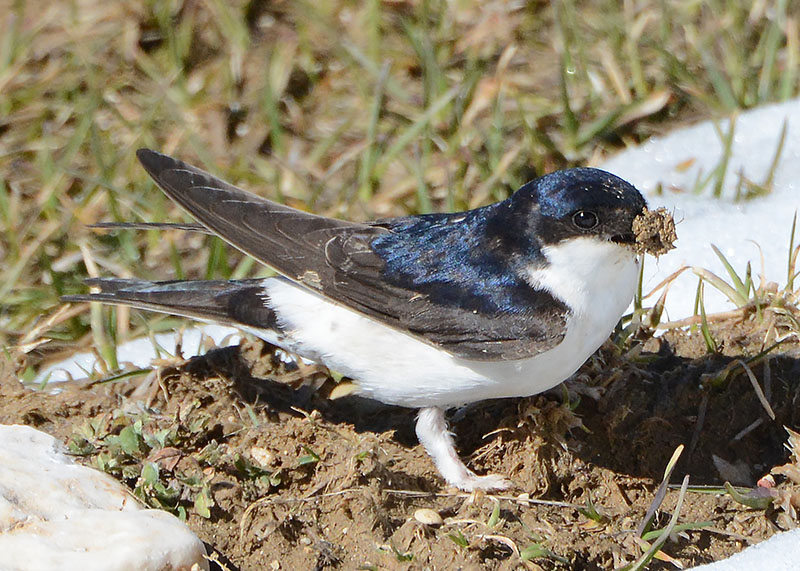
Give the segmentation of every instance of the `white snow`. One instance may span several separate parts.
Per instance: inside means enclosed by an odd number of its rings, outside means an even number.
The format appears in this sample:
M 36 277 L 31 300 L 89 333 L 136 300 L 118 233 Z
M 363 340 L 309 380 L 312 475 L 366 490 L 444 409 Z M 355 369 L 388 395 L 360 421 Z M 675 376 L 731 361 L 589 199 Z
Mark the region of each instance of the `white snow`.
M 197 328 L 188 328 L 179 332 L 155 334 L 152 338 L 138 338 L 117 346 L 117 360 L 120 365 L 131 369 L 151 367 L 153 360 L 176 355 L 177 343 L 181 344 L 181 353 L 187 357 L 202 354 L 209 344 L 220 347 L 239 343 L 242 333 L 231 327 L 210 324 Z M 78 353 L 62 361 L 49 366 L 38 373 L 35 383 L 66 381 L 72 379 L 82 379 L 94 375 L 101 378 L 104 374 L 99 369 L 97 355 L 93 353 Z
M 743 112 L 736 119 L 721 199 L 712 197 L 713 181 L 699 193 L 694 193 L 695 182 L 718 167 L 723 157 L 723 138 L 730 132 L 730 121 L 706 122 L 676 131 L 616 155 L 598 166 L 628 180 L 645 194 L 651 207 L 665 206 L 675 213 L 678 236 L 677 249 L 655 261 L 649 256 L 645 265 L 645 292 L 684 265 L 706 268 L 729 282 L 729 276 L 709 245 L 716 244 L 742 277 L 747 263 L 751 263 L 754 280 L 761 276 L 782 286 L 787 282 L 788 250 L 792 219 L 800 204 L 800 99 Z M 800 556 L 800 531 L 781 534 L 726 561 L 699 568 L 717 571 L 743 571 L 753 569 L 791 569 Z M 692 315 L 698 277 L 689 271 L 674 281 L 667 299 L 667 317 L 673 320 Z M 740 176 L 759 184 L 765 181 L 776 153 L 784 123 L 788 131 L 768 196 L 736 201 L 736 188 Z M 119 347 L 118 360 L 146 367 L 156 355 L 149 340 L 126 343 Z M 52 380 L 83 376 L 82 372 L 93 368 L 94 358 L 91 354 L 76 356 L 52 369 Z M 183 333 L 183 354 L 191 355 L 191 347 L 199 345 L 200 331 L 221 343 L 233 330 L 208 326 Z M 707 284 L 705 288 L 705 306 L 707 314 L 735 308 L 726 297 Z M 174 351 L 174 342 L 165 336 L 157 336 L 159 344 Z M 664 189 L 660 195 L 655 192 L 659 185 Z
M 796 571 L 800 562 L 800 528 L 776 534 L 769 539 L 746 549 L 739 553 L 734 555 L 727 559 L 691 568 L 697 571 Z
M 706 122 L 675 131 L 664 137 L 651 139 L 643 145 L 620 153 L 597 166 L 630 182 L 645 194 L 651 208 L 663 206 L 674 212 L 678 235 L 677 248 L 657 261 L 648 256 L 645 265 L 644 291 L 648 291 L 683 265 L 703 267 L 731 282 L 723 264 L 709 246 L 715 244 L 743 279 L 747 262 L 751 263 L 753 279 L 760 276 L 781 286 L 786 285 L 789 243 L 793 216 L 800 205 L 800 101 L 793 100 L 785 103 L 766 106 L 740 114 L 734 122 L 732 146 L 720 200 L 712 197 L 712 183 L 698 194 L 693 192 L 698 175 L 711 173 L 721 162 L 724 156 L 722 139 L 730 130 L 730 121 Z M 692 315 L 698 279 L 692 272 L 686 272 L 673 283 L 667 298 L 666 309 L 670 320 Z M 736 201 L 736 189 L 740 174 L 748 180 L 761 184 L 766 180 L 778 148 L 784 122 L 787 130 L 785 140 L 773 180 L 771 193 L 766 197 Z M 736 307 L 723 295 L 706 283 L 705 288 L 705 308 L 707 313 L 730 310 Z M 659 184 L 664 194 L 655 194 Z M 762 269 L 761 252 L 765 263 Z

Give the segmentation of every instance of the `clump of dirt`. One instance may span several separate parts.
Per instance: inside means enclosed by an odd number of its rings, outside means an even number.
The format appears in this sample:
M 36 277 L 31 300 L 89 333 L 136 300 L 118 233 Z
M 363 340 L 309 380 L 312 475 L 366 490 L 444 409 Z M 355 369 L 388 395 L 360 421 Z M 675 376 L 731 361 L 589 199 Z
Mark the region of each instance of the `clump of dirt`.
M 790 452 L 790 460 L 784 465 L 774 468 L 769 477 L 765 479 L 761 486 L 767 488 L 768 495 L 774 502 L 775 506 L 779 511 L 777 522 L 780 527 L 785 528 L 795 527 L 800 509 L 800 434 L 787 428 L 789 436 L 787 446 Z M 785 478 L 786 485 L 775 488 L 775 475 Z
M 791 340 L 747 366 L 759 385 L 761 396 L 738 360 L 759 353 L 765 330 L 753 316 L 711 326 L 720 351 L 708 355 L 701 334 L 678 330 L 620 347 L 610 342 L 586 363 L 575 379 L 550 394 L 480 403 L 456 410 L 451 421 L 461 452 L 475 471 L 507 474 L 517 488 L 498 495 L 466 494 L 447 488 L 413 434 L 414 411 L 390 407 L 352 396 L 327 400 L 336 384 L 325 371 L 284 362 L 280 351 L 256 341 L 220 350 L 161 369 L 158 374 L 91 384 L 66 383 L 57 395 L 24 389 L 8 374 L 3 375 L 0 421 L 30 424 L 61 438 L 85 463 L 103 467 L 129 485 L 147 502 L 185 515 L 191 528 L 208 544 L 220 569 L 437 568 L 490 569 L 609 569 L 635 560 L 643 552 L 637 532 L 675 447 L 686 446 L 673 480 L 690 473 L 691 483 L 721 486 L 726 479 L 751 488 L 776 465 L 771 495 L 780 500 L 766 509 L 747 508 L 725 493 L 688 493 L 679 522 L 697 524 L 667 543 L 662 550 L 687 566 L 720 559 L 797 522 L 795 468 L 787 467 L 785 426 L 798 431 L 800 392 L 800 347 Z M 677 491 L 671 490 L 657 511 L 651 528 L 664 528 L 676 504 Z M 157 464 L 161 487 L 143 477 L 142 467 Z M 668 563 L 654 560 L 650 569 L 674 568 Z M 769 402 L 774 421 L 760 397 Z
M 674 218 L 664 207 L 651 210 L 645 208 L 644 212 L 636 217 L 633 222 L 633 230 L 635 238 L 635 249 L 639 254 L 649 253 L 655 256 L 659 256 L 668 252 L 674 248 L 674 243 L 677 239 Z

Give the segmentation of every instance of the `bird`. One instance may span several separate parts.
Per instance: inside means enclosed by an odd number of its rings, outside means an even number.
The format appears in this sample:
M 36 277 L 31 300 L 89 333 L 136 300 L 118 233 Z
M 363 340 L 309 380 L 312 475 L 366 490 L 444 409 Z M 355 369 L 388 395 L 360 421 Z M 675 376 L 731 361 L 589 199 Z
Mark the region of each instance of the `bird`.
M 146 281 L 137 279 L 93 278 L 86 281 L 94 293 L 63 296 L 66 302 L 96 301 L 232 325 L 302 358 L 317 362 L 354 380 L 357 394 L 391 405 L 419 409 L 414 430 L 444 481 L 464 491 L 505 489 L 512 483 L 501 474 L 476 475 L 460 459 L 446 419 L 447 409 L 487 399 L 523 397 L 541 393 L 569 378 L 606 341 L 632 300 L 637 286 L 641 253 L 635 246 L 634 220 L 647 210 L 646 200 L 633 185 L 606 171 L 584 167 L 557 171 L 532 180 L 504 200 L 464 212 L 420 214 L 361 223 L 328 218 L 280 204 L 234 186 L 180 160 L 149 149 L 139 149 L 136 157 L 162 191 L 200 223 L 178 226 L 211 232 L 280 274 L 259 279 Z

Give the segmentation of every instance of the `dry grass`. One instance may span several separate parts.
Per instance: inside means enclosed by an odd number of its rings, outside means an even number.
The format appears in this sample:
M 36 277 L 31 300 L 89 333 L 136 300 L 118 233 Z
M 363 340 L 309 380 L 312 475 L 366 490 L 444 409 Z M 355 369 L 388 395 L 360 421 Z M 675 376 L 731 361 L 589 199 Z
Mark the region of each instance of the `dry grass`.
M 670 2 L 435 2 L 371 1 L 355 5 L 342 2 L 85 2 L 14 2 L 0 17 L 0 252 L 5 270 L 0 278 L 0 344 L 17 344 L 43 317 L 58 309 L 58 295 L 82 290 L 81 280 L 90 272 L 151 278 L 247 275 L 263 271 L 213 238 L 175 233 L 91 233 L 84 226 L 98 221 L 179 220 L 184 216 L 156 190 L 135 162 L 133 150 L 146 145 L 190 160 L 238 184 L 302 208 L 353 219 L 471 207 L 503 197 L 537 173 L 586 162 L 694 116 L 708 116 L 797 94 L 798 8 L 783 2 L 755 2 L 745 10 L 738 1 Z M 49 340 L 35 350 L 45 354 L 90 338 L 106 348 L 143 323 L 97 311 L 96 315 L 67 313 L 39 330 Z

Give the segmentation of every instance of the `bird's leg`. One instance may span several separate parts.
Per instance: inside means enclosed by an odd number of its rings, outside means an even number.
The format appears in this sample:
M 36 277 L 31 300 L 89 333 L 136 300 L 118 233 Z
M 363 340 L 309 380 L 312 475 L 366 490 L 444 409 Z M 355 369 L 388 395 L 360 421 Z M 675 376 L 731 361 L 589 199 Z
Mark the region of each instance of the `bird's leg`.
M 434 407 L 420 408 L 416 425 L 416 433 L 420 442 L 431 457 L 440 473 L 448 483 L 466 491 L 481 489 L 487 490 L 508 488 L 511 483 L 498 475 L 478 476 L 466 467 L 457 455 L 452 436 L 448 429 L 443 408 Z

